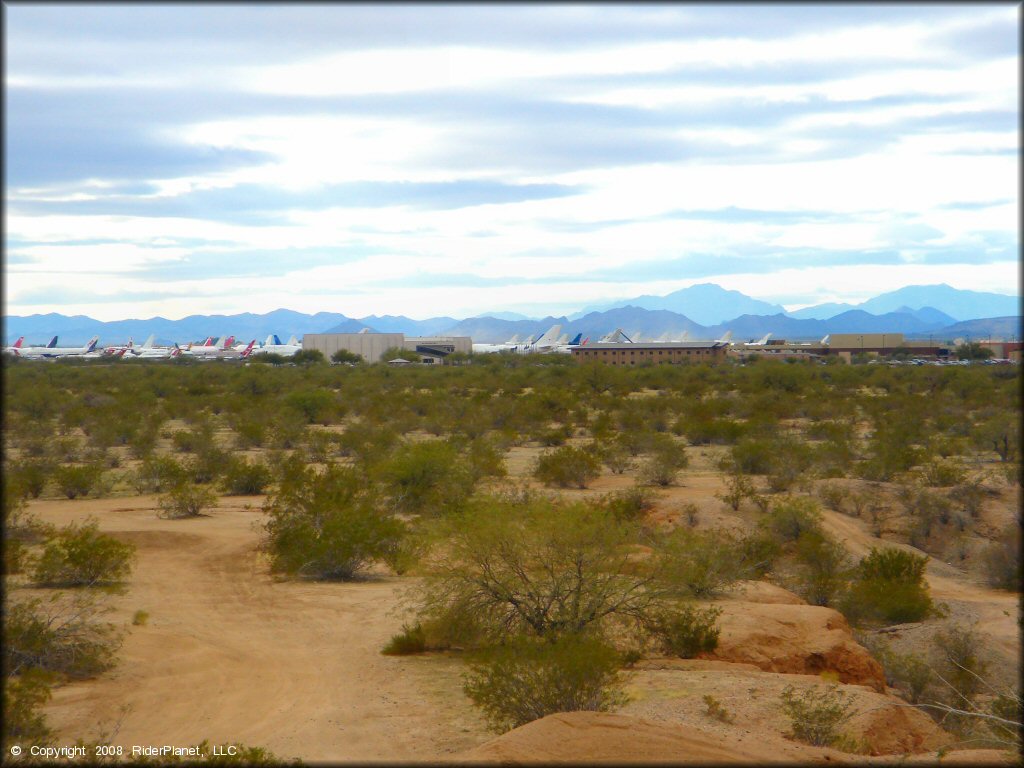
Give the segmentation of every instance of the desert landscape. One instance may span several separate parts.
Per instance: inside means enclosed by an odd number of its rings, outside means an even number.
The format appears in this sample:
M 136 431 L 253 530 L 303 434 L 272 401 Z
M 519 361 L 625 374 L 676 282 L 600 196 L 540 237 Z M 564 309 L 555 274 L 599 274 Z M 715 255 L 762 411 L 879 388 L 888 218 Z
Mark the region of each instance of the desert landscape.
M 690 371 L 616 371 L 609 390 L 588 396 L 580 391 L 603 371 L 519 360 L 480 370 L 394 371 L 382 367 L 297 369 L 182 367 L 146 374 L 139 386 L 156 388 L 157 419 L 147 407 L 132 437 L 100 447 L 109 484 L 71 499 L 54 483 L 4 509 L 10 538 L 13 521 L 61 530 L 95 520 L 100 532 L 134 548 L 131 574 L 101 595 L 106 609 L 94 619 L 114 626 L 121 636 L 114 665 L 96 675 L 59 680 L 41 712 L 55 744 L 163 745 L 236 744 L 262 747 L 277 759 L 317 762 L 898 762 L 1012 763 L 1015 748 L 994 734 L 911 705 L 903 680 L 885 653 L 907 654 L 935 666 L 936 636 L 958 628 L 971 634 L 987 683 L 1009 686 L 1020 677 L 1019 593 L 986 582 L 985 552 L 1019 518 L 1020 486 L 997 455 L 972 449 L 939 461 L 959 461 L 958 488 L 975 480 L 981 495 L 956 544 L 941 541 L 942 521 L 914 547 L 900 489 L 949 496 L 951 487 L 823 469 L 811 458 L 783 490 L 770 490 L 773 474 L 729 470 L 736 444 L 655 427 L 685 400 L 678 394 L 710 373 L 701 365 Z M 715 614 L 717 633 L 715 647 L 682 657 L 651 643 L 619 665 L 620 701 L 611 711 L 555 712 L 499 735 L 464 690 L 470 648 L 429 640 L 421 651 L 396 655 L 381 652 L 416 612 L 416 587 L 432 577 L 427 569 L 378 556 L 345 581 L 280 572 L 267 545 L 267 499 L 287 497 L 276 479 L 260 494 L 230 494 L 217 478 L 187 485 L 216 493 L 198 515 L 167 515 L 171 484 L 156 493 L 132 482 L 152 455 L 198 460 L 208 445 L 174 437 L 207 430 L 205 440 L 222 454 L 276 471 L 294 456 L 313 474 L 335 464 L 362 474 L 381 489 L 381 504 L 411 526 L 445 514 L 443 506 L 471 503 L 462 498 L 404 495 L 396 508 L 392 475 L 379 467 L 409 446 L 433 445 L 485 417 L 499 421 L 499 401 L 510 401 L 519 413 L 537 411 L 536 426 L 505 427 L 497 454 L 500 468 L 478 475 L 473 494 L 524 493 L 598 506 L 641 488 L 647 489 L 635 523 L 655 537 L 683 530 L 752 538 L 791 499 L 813 503 L 822 540 L 840 543 L 850 569 L 876 549 L 894 549 L 925 558 L 924 583 L 936 608 L 919 620 L 900 622 L 845 617 L 839 591 L 822 601 L 807 589 L 799 555 L 782 554 L 760 574 L 734 573 L 694 603 Z M 661 448 L 641 446 L 626 469 L 605 454 L 579 482 L 544 478 L 540 459 L 570 449 L 585 452 L 630 430 L 637 435 L 662 434 L 686 458 L 665 483 L 652 480 L 645 460 Z M 119 370 L 65 366 L 40 373 L 14 367 L 7 375 L 26 391 L 35 376 L 112 414 L 125 390 Z M 806 694 L 841 695 L 850 709 L 842 723 L 843 738 L 829 746 L 801 742 L 781 700 Z M 31 462 L 38 428 L 22 420 L 16 398 L 4 398 L 8 424 L 5 476 L 15 478 Z M 9 602 L 53 594 L 31 573 L 44 540 L 25 537 L 26 566 L 6 573 Z M 96 460 L 97 431 L 81 416 L 78 425 L 46 440 L 76 454 L 74 464 Z M 722 387 L 744 388 L 754 373 L 788 375 L 795 365 L 765 363 L 716 373 L 703 399 Z M 270 436 L 260 445 L 236 439 L 254 413 L 271 429 L 278 418 L 301 426 L 290 444 Z M 905 388 L 954 391 L 960 371 L 898 372 Z M 312 420 L 284 402 L 317 386 L 331 396 Z M 891 512 L 880 531 L 869 513 L 853 514 L 844 500 L 867 493 Z M 770 420 L 775 428 L 806 437 L 812 424 L 836 419 L 810 414 Z M 859 419 L 850 462 L 870 462 L 871 419 Z M 267 381 L 262 408 L 238 407 L 235 389 Z M 631 556 L 641 570 L 658 552 L 655 544 L 635 548 Z M 131 442 L 155 421 L 153 444 L 139 455 Z M 764 411 L 738 415 L 743 398 L 730 400 L 737 423 L 756 423 Z M 734 504 L 727 496 L 739 476 L 753 489 Z M 980 713 L 994 697 L 983 687 L 971 700 Z M 820 371 L 801 364 L 808 388 L 823 380 Z M 374 428 L 383 433 L 375 459 L 359 452 L 375 441 Z M 910 473 L 935 460 L 922 448 Z M 393 411 L 372 413 L 369 401 L 393 404 Z M 939 686 L 920 700 L 945 702 Z M 364 429 L 363 448 L 343 443 Z M 806 405 L 809 395 L 789 389 L 791 399 Z M 465 409 L 443 425 L 436 414 Z M 1009 393 L 1012 382 L 993 381 L 998 393 Z

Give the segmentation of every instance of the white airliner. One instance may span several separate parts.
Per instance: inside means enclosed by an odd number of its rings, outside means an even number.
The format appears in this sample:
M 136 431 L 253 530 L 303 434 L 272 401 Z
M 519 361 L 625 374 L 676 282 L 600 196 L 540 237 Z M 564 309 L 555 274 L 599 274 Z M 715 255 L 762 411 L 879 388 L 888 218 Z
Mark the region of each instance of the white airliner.
M 45 346 L 24 346 L 22 336 L 14 346 L 7 348 L 7 350 L 20 357 L 41 357 L 45 350 L 55 348 L 58 340 L 58 336 L 54 336 Z
M 520 341 L 518 333 L 503 343 L 494 344 L 486 343 L 476 343 L 472 344 L 472 351 L 475 353 L 487 353 L 509 351 L 518 351 L 521 346 L 529 343 L 530 337 L 525 341 Z
M 21 349 L 24 341 L 24 336 L 21 336 L 15 341 L 13 345 L 10 345 L 4 348 L 4 352 L 12 354 L 17 355 Z
M 742 346 L 764 346 L 768 341 L 772 333 L 767 333 L 760 339 L 756 341 L 745 342 Z
M 182 352 L 183 355 L 201 358 L 235 357 L 237 353 L 232 347 L 234 340 L 234 335 L 226 338 L 222 337 L 211 345 L 209 337 L 204 345 L 193 345 L 190 343 Z
M 85 346 L 79 347 L 56 347 L 57 337 L 54 337 L 46 347 L 31 347 L 27 348 L 23 347 L 15 353 L 20 356 L 31 358 L 54 358 L 83 355 L 92 352 L 95 348 L 98 341 L 98 336 L 94 336 Z
M 252 349 L 252 355 L 261 354 L 268 354 L 272 353 L 284 356 L 291 356 L 302 350 L 302 347 L 293 334 L 287 343 L 282 343 L 276 334 L 270 334 L 262 346 Z M 244 349 L 244 345 L 236 345 L 235 349 L 240 352 Z

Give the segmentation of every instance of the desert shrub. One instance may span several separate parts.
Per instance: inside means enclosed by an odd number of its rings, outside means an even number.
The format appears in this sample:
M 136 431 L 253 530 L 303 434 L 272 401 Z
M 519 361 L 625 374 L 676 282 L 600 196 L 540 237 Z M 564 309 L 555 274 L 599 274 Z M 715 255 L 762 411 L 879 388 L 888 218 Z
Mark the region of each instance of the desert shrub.
M 283 478 L 278 491 L 265 501 L 264 510 L 269 517 L 264 527 L 266 534 L 264 546 L 271 559 L 271 568 L 274 572 L 327 579 L 351 579 L 371 561 L 383 558 L 402 536 L 403 526 L 399 521 L 378 511 L 354 469 L 332 465 L 319 475 L 311 469 L 298 467 Z
M 426 634 L 421 624 L 417 623 L 413 625 L 403 625 L 401 632 L 392 636 L 381 652 L 385 655 L 410 655 L 424 652 L 427 648 L 427 641 Z
M 864 621 L 892 624 L 920 621 L 933 612 L 934 608 L 924 576 L 928 558 L 893 548 L 881 549 L 872 548 L 868 555 L 858 563 L 850 589 L 840 608 L 854 624 Z
M 694 657 L 701 653 L 713 651 L 717 646 L 720 630 L 715 624 L 722 610 L 714 607 L 702 608 L 691 605 L 683 605 L 676 609 L 660 613 L 649 622 L 649 628 L 653 636 L 659 640 L 665 652 L 685 659 Z
M 465 453 L 471 476 L 475 481 L 488 477 L 507 477 L 507 468 L 505 464 L 503 444 L 497 439 L 486 437 L 478 437 L 468 441 L 465 446 Z
M 184 465 L 184 470 L 187 476 L 194 484 L 207 484 L 216 481 L 221 475 L 228 460 L 229 453 L 211 444 L 201 449 L 189 460 Z
M 782 544 L 795 542 L 804 534 L 811 531 L 818 532 L 821 527 L 821 514 L 817 504 L 813 499 L 805 497 L 783 497 L 774 502 L 769 513 L 758 523 L 762 528 Z
M 898 500 L 911 520 L 908 537 L 910 544 L 920 549 L 927 549 L 928 542 L 937 523 L 948 524 L 952 518 L 953 505 L 943 496 L 933 491 L 911 484 L 902 484 L 897 494 Z
M 268 428 L 266 423 L 262 418 L 248 414 L 236 416 L 232 426 L 234 433 L 234 444 L 237 449 L 244 450 L 263 446 L 266 440 Z
M 539 480 L 547 485 L 555 485 L 562 487 L 574 486 L 585 489 L 589 483 L 600 475 L 600 460 L 589 450 L 572 446 L 564 446 L 542 454 L 537 460 L 533 474 Z
M 851 514 L 847 510 L 847 501 L 850 496 L 850 492 L 847 488 L 833 484 L 824 484 L 819 487 L 818 492 L 819 497 L 827 508 L 843 514 Z
M 654 508 L 656 497 L 652 491 L 646 488 L 636 486 L 604 495 L 601 500 L 602 505 L 612 513 L 617 519 L 630 521 L 639 519 L 647 512 Z
M 796 572 L 789 586 L 810 604 L 820 606 L 833 606 L 846 591 L 849 583 L 850 563 L 846 549 L 842 544 L 820 530 L 810 529 L 801 533 L 796 542 L 794 553 L 796 564 Z
M 72 524 L 61 530 L 47 543 L 35 565 L 33 579 L 37 584 L 50 587 L 59 586 L 89 586 L 115 583 L 122 581 L 130 574 L 135 556 L 135 546 L 99 532 L 97 520 L 92 519 L 80 525 Z
M 41 670 L 29 670 L 19 675 L 6 679 L 3 692 L 3 735 L 1 748 L 6 752 L 13 746 L 40 746 L 52 743 L 55 734 L 47 725 L 45 717 L 40 710 L 52 698 L 51 689 L 52 677 Z
M 986 492 L 980 480 L 962 482 L 951 489 L 948 495 L 949 500 L 958 505 L 961 511 L 968 517 L 976 520 L 980 515 Z
M 249 462 L 239 457 L 232 457 L 224 470 L 221 482 L 223 491 L 228 495 L 260 495 L 272 480 L 272 475 L 268 467 L 261 462 Z
M 757 570 L 756 565 L 749 561 L 742 541 L 726 531 L 720 530 L 697 531 L 678 527 L 666 536 L 659 547 L 659 577 L 670 591 L 674 593 L 703 599 L 715 597 L 723 593 L 737 580 L 753 576 Z
M 1003 530 L 996 539 L 988 544 L 982 552 L 982 567 L 987 583 L 994 588 L 1019 591 L 1024 578 L 1024 568 L 1021 556 L 1021 531 L 1019 525 L 1013 524 Z
M 102 467 L 94 464 L 85 465 L 68 465 L 57 467 L 52 474 L 56 486 L 67 498 L 73 499 L 79 496 L 86 496 L 95 489 L 102 475 Z
M 921 470 L 921 475 L 926 485 L 933 487 L 945 487 L 957 485 L 964 482 L 967 476 L 967 471 L 961 462 L 950 459 L 934 459 L 924 464 Z
M 769 460 L 766 480 L 769 490 L 776 493 L 787 491 L 810 467 L 812 463 L 812 453 L 810 448 L 802 442 L 788 437 L 774 439 Z
M 634 466 L 634 461 L 628 450 L 620 443 L 616 441 L 600 442 L 599 455 L 601 460 L 608 469 L 614 474 L 623 474 L 631 470 Z M 599 436 L 595 432 L 595 437 Z
M 735 471 L 726 476 L 726 487 L 724 491 L 718 492 L 715 495 L 732 509 L 738 511 L 744 499 L 756 494 L 753 484 L 747 476 L 741 472 Z
M 472 664 L 463 684 L 466 694 L 483 712 L 490 727 L 495 731 L 502 732 L 557 712 L 576 711 L 609 711 L 625 702 L 619 678 L 620 657 L 616 651 L 598 638 L 585 635 L 569 635 L 550 642 L 522 639 L 490 650 Z
M 171 486 L 184 481 L 187 475 L 185 469 L 172 456 L 151 455 L 142 461 L 132 477 L 132 483 L 136 491 L 140 493 L 160 492 Z
M 472 491 L 473 480 L 468 463 L 453 444 L 446 441 L 430 440 L 425 442 L 400 444 L 388 458 L 381 461 L 374 470 L 374 476 L 380 483 L 394 510 L 401 513 L 435 515 L 449 513 L 461 508 Z
M 637 480 L 646 484 L 660 486 L 668 486 L 673 484 L 676 480 L 678 473 L 689 465 L 689 460 L 683 446 L 666 435 L 659 435 L 657 440 L 653 441 L 649 450 L 650 454 L 640 467 Z
M 787 686 L 781 695 L 782 708 L 791 721 L 792 737 L 800 741 L 815 746 L 834 746 L 840 743 L 843 738 L 840 728 L 852 717 L 851 708 L 853 703 L 846 700 L 846 694 L 833 685 L 822 691 L 809 689 L 798 695 L 792 686 Z
M 135 626 L 145 626 L 147 623 L 150 615 L 148 611 L 140 609 L 133 614 L 132 623 Z
M 901 691 L 910 703 L 917 704 L 922 702 L 934 679 L 934 675 L 928 661 L 918 654 L 891 651 L 886 655 L 878 660 L 882 662 L 887 678 L 887 682 Z
M 4 472 L 4 482 L 5 486 L 9 484 L 18 490 L 19 495 L 32 498 L 39 498 L 45 488 L 47 479 L 53 471 L 53 467 L 49 462 L 25 460 L 20 462 L 13 463 L 8 470 Z
M 340 349 L 332 354 L 330 358 L 332 362 L 341 364 L 348 363 L 358 364 L 364 362 L 363 357 L 360 355 L 344 349 Z
M 426 578 L 420 594 L 421 620 L 478 629 L 483 642 L 498 642 L 523 633 L 549 638 L 614 622 L 638 624 L 661 599 L 654 576 L 636 567 L 629 548 L 636 535 L 630 525 L 615 518 L 609 510 L 580 503 L 568 504 L 530 495 L 522 499 L 480 497 L 461 515 L 442 521 L 436 535 L 444 544 L 444 557 L 432 558 L 426 569 Z
M 205 486 L 195 485 L 188 482 L 179 482 L 169 488 L 168 492 L 158 499 L 158 516 L 165 519 L 177 519 L 197 517 L 203 515 L 206 510 L 215 507 L 217 503 L 217 495 L 213 490 Z
M 302 349 L 292 355 L 290 359 L 293 364 L 305 366 L 310 365 L 324 364 L 327 362 L 325 356 L 320 350 L 312 349 Z
M 942 686 L 942 694 L 940 698 L 955 707 L 963 707 L 964 703 L 971 702 L 986 689 L 984 680 L 988 672 L 989 665 L 981 656 L 979 650 L 985 646 L 974 629 L 959 625 L 955 625 L 945 630 L 937 632 L 933 638 L 931 649 L 932 667 Z
M 57 592 L 47 601 L 40 598 L 8 601 L 3 624 L 3 653 L 5 674 L 9 677 L 33 669 L 38 669 L 73 679 L 90 678 L 114 666 L 121 638 L 114 625 L 97 620 L 106 608 L 92 592 L 76 591 L 72 596 Z
M 732 724 L 735 720 L 734 715 L 727 710 L 717 699 L 710 695 L 706 694 L 702 697 L 705 704 L 705 714 L 711 718 L 727 724 Z

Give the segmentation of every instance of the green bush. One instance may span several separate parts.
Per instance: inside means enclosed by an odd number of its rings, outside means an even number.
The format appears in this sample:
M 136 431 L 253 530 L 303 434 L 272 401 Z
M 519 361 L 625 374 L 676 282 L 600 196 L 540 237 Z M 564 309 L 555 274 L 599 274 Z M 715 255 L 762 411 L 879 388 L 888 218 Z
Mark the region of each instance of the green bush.
M 740 471 L 732 471 L 725 478 L 726 490 L 715 493 L 716 497 L 725 503 L 734 511 L 738 511 L 744 499 L 755 495 L 755 489 L 749 478 Z
M 93 464 L 85 465 L 68 465 L 57 467 L 53 473 L 53 479 L 59 490 L 69 499 L 73 499 L 79 496 L 86 496 L 97 487 L 102 475 L 102 467 Z
M 384 558 L 402 537 L 404 526 L 397 520 L 378 511 L 364 489 L 358 473 L 351 468 L 329 465 L 321 475 L 308 468 L 296 468 L 282 480 L 280 487 L 264 504 L 264 511 L 268 516 L 264 546 L 270 556 L 273 572 L 327 579 L 351 579 L 371 561 Z
M 222 489 L 228 495 L 260 495 L 271 482 L 272 476 L 268 467 L 260 461 L 251 463 L 242 458 L 233 457 L 223 472 L 222 481 Z
M 848 588 L 851 566 L 846 546 L 819 530 L 810 529 L 802 532 L 797 540 L 794 553 L 797 567 L 795 579 L 790 586 L 811 605 L 824 606 L 834 606 L 846 592 Z
M 854 579 L 840 608 L 854 624 L 864 621 L 894 624 L 921 621 L 933 612 L 934 608 L 924 576 L 928 558 L 893 548 L 880 550 L 873 547 L 869 554 L 860 561 L 854 572 Z
M 821 515 L 818 505 L 813 499 L 805 497 L 783 497 L 773 503 L 768 515 L 760 521 L 760 526 L 782 544 L 795 542 L 806 532 L 821 530 Z
M 386 655 L 410 655 L 424 652 L 427 647 L 427 639 L 422 625 L 418 623 L 412 626 L 404 625 L 400 633 L 392 636 L 380 653 Z
M 571 504 L 528 495 L 525 499 L 479 497 L 461 515 L 446 519 L 438 526 L 437 540 L 444 543 L 444 557 L 431 558 L 427 564 L 421 599 L 421 619 L 426 627 L 431 620 L 443 636 L 443 625 L 454 624 L 465 630 L 477 629 L 483 641 L 498 642 L 523 633 L 549 638 L 612 624 L 638 626 L 664 598 L 653 576 L 637 564 L 629 547 L 636 538 L 633 528 L 605 509 L 580 503 Z
M 1015 591 L 1019 591 L 1024 580 L 1024 568 L 1021 556 L 1021 531 L 1019 525 L 1013 523 L 1001 532 L 997 539 L 989 543 L 982 553 L 982 567 L 987 583 L 994 588 Z
M 635 486 L 630 488 L 607 494 L 601 498 L 602 505 L 612 513 L 617 519 L 628 521 L 638 520 L 655 506 L 656 495 L 650 490 L 639 486 Z
M 808 744 L 821 747 L 835 746 L 843 741 L 843 735 L 839 729 L 852 717 L 851 708 L 853 703 L 848 701 L 844 693 L 834 685 L 823 691 L 809 689 L 799 696 L 792 686 L 788 686 L 781 695 L 782 706 L 790 720 L 793 738 Z
M 218 499 L 216 493 L 208 487 L 196 485 L 186 482 L 180 482 L 170 488 L 167 493 L 158 499 L 158 516 L 165 519 L 177 519 L 198 517 L 204 514 L 205 510 L 215 507 Z
M 596 637 L 573 634 L 548 642 L 521 639 L 490 650 L 472 664 L 464 683 L 464 690 L 474 704 L 482 709 L 490 727 L 495 731 L 502 732 L 558 712 L 579 711 L 609 711 L 626 702 L 619 678 L 620 656 L 614 649 Z
M 72 524 L 60 531 L 47 543 L 34 568 L 33 579 L 37 584 L 50 587 L 59 586 L 90 586 L 116 583 L 124 580 L 130 574 L 135 555 L 135 546 L 99 532 L 97 520 L 90 520 L 80 525 Z
M 135 490 L 140 493 L 160 492 L 185 480 L 187 476 L 186 470 L 171 456 L 152 455 L 143 460 L 135 471 L 132 481 Z
M 399 445 L 388 458 L 381 461 L 374 469 L 374 476 L 389 499 L 394 510 L 405 514 L 436 515 L 450 513 L 461 508 L 472 491 L 473 480 L 469 464 L 454 445 L 446 441 L 431 440 Z
M 638 480 L 648 485 L 667 486 L 675 483 L 678 473 L 689 465 L 689 460 L 684 447 L 665 435 L 659 435 L 657 440 L 652 441 L 650 449 L 650 455 L 640 468 L 638 475 Z
M 756 563 L 751 561 L 744 542 L 724 530 L 697 531 L 678 527 L 666 536 L 659 547 L 659 577 L 670 592 L 703 599 L 719 596 L 738 580 L 756 576 L 759 569 Z
M 47 745 L 53 742 L 55 735 L 46 722 L 45 717 L 40 710 L 51 698 L 51 676 L 41 670 L 29 670 L 19 675 L 5 680 L 3 695 L 3 738 L 0 747 L 6 752 L 16 745 L 22 748 Z
M 106 609 L 93 593 L 77 591 L 71 596 L 56 592 L 48 601 L 40 598 L 8 601 L 3 626 L 3 653 L 5 674 L 9 677 L 33 669 L 38 669 L 73 679 L 90 678 L 114 666 L 121 638 L 114 625 L 97 620 Z
M 676 610 L 663 612 L 651 621 L 649 627 L 652 633 L 662 644 L 666 652 L 685 659 L 693 658 L 699 654 L 713 651 L 717 647 L 720 631 L 715 622 L 721 613 L 720 607 L 700 608 L 690 605 L 684 605 Z
M 363 362 L 362 356 L 344 349 L 340 349 L 331 355 L 331 361 L 338 364 L 349 363 L 358 364 Z
M 587 487 L 589 483 L 600 475 L 601 462 L 591 451 L 573 446 L 565 446 L 542 454 L 537 460 L 533 476 L 548 486 L 555 485 L 562 487 L 575 486 L 582 489 Z

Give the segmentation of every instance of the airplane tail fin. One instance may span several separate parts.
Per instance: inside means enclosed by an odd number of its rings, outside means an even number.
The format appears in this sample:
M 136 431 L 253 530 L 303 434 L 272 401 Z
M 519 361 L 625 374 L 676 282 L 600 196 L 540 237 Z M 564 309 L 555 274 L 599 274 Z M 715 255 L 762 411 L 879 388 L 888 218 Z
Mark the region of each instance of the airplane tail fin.
M 151 334 L 142 345 L 142 349 L 148 349 L 152 348 L 155 341 L 155 334 Z
M 20 349 L 22 345 L 24 340 L 24 336 L 20 336 L 13 345 L 14 350 L 15 349 Z
M 722 342 L 727 342 L 731 340 L 733 334 L 731 330 L 725 332 L 721 338 L 717 339 L 717 341 Z
M 269 334 L 264 343 L 265 346 L 269 346 L 278 343 L 276 342 L 277 336 L 274 334 Z
M 46 348 L 55 348 L 57 344 L 58 340 L 58 336 L 55 336 L 47 343 Z
M 569 343 L 569 345 L 579 345 L 582 337 L 582 333 L 578 333 Z
M 288 340 L 287 344 L 293 346 L 300 346 L 301 344 L 294 334 Z
M 207 339 L 205 340 L 201 346 L 210 346 L 212 345 L 214 341 L 213 337 L 207 337 Z
M 231 334 L 223 344 L 222 349 L 226 350 L 231 348 L 235 341 L 235 337 Z
M 86 352 L 92 352 L 95 348 L 98 342 L 98 336 L 94 336 L 88 343 L 86 347 Z
M 251 340 L 246 348 L 246 349 L 241 352 L 240 357 L 244 359 L 249 357 L 252 351 L 255 344 L 255 339 Z
M 283 344 L 281 342 L 279 337 L 275 334 L 273 334 L 272 337 L 273 341 L 272 343 L 279 346 Z
M 534 343 L 538 346 L 554 344 L 561 330 L 561 326 L 557 324 L 552 327 Z

